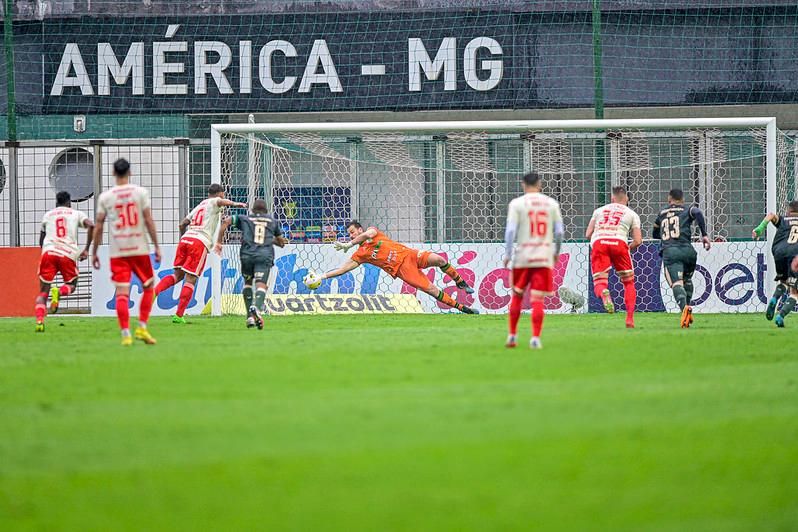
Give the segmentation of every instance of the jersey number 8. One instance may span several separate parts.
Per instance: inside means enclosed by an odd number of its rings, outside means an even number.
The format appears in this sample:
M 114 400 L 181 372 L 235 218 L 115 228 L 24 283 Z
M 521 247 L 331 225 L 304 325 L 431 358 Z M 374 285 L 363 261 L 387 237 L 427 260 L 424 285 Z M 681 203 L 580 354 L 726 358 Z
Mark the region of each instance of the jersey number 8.
M 66 219 L 63 217 L 58 217 L 55 221 L 56 233 L 57 238 L 63 238 L 67 236 Z
M 259 245 L 263 245 L 265 241 L 266 235 L 266 224 L 262 223 L 254 223 L 254 239 L 255 243 Z

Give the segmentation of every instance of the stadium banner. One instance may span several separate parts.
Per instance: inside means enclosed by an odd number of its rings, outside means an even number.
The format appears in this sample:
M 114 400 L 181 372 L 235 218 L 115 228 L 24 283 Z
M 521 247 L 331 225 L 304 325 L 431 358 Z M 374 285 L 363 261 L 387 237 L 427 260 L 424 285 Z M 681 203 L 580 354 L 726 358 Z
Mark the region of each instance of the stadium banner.
M 462 109 L 511 109 L 592 107 L 594 100 L 594 83 L 591 11 L 590 2 L 526 2 L 473 9 L 446 1 L 442 12 L 394 9 L 358 10 L 355 2 L 338 2 L 338 9 L 347 4 L 349 12 L 303 12 L 295 1 L 288 12 L 234 14 L 232 6 L 228 14 L 152 16 L 149 8 L 137 13 L 133 2 L 125 2 L 125 16 L 67 16 L 14 22 L 17 74 L 17 110 L 22 114 L 83 114 L 89 109 L 106 113 L 192 113 L 287 112 Z M 686 0 L 677 2 L 687 13 L 674 18 L 668 10 L 651 9 L 658 2 L 617 0 L 615 9 L 606 4 L 602 33 L 602 53 L 605 76 L 604 98 L 607 106 L 796 103 L 793 28 L 798 20 L 794 7 L 777 10 L 750 0 L 735 2 L 741 9 L 722 16 Z M 259 10 L 270 2 L 247 3 L 247 9 Z M 770 54 L 766 63 L 755 59 L 762 48 Z M 282 2 L 274 2 L 274 11 L 286 9 Z M 740 20 L 746 20 L 745 33 L 740 34 Z M 0 112 L 6 107 L 5 98 L 0 98 Z M 616 9 L 627 3 L 635 9 Z
M 265 309 L 269 315 L 345 314 L 424 313 L 423 309 L 415 296 L 406 294 L 369 295 L 351 294 L 297 294 L 293 295 L 268 295 L 265 300 Z M 223 294 L 225 313 L 243 316 L 248 314 L 241 294 Z M 211 304 L 209 301 L 203 310 L 203 314 L 211 314 Z
M 270 309 L 273 304 L 279 312 L 279 301 L 287 305 L 287 296 L 295 294 L 302 303 L 307 313 L 307 306 L 301 296 L 353 295 L 362 296 L 387 296 L 404 295 L 417 299 L 418 305 L 424 312 L 446 312 L 451 310 L 425 294 L 417 294 L 415 289 L 372 266 L 365 265 L 336 279 L 327 279 L 313 294 L 301 281 L 310 268 L 320 273 L 338 267 L 348 255 L 335 251 L 330 244 L 302 244 L 278 249 L 270 283 Z M 766 281 L 773 276 L 767 265 L 768 244 L 761 242 L 724 242 L 714 244 L 708 253 L 698 246 L 698 265 L 694 279 L 694 308 L 704 312 L 752 312 L 761 310 L 767 301 Z M 430 249 L 446 257 L 476 290 L 472 295 L 460 290 L 437 267 L 424 270 L 430 280 L 462 303 L 488 313 L 505 313 L 510 300 L 510 272 L 500 264 L 504 246 L 496 243 L 461 244 L 414 244 L 419 249 Z M 675 312 L 677 308 L 665 279 L 658 252 L 659 244 L 647 243 L 633 253 L 638 291 L 637 310 Z M 586 242 L 564 244 L 559 264 L 554 271 L 555 290 L 564 285 L 584 297 L 588 303 L 577 311 L 600 311 L 600 304 L 593 294 L 589 265 L 589 246 Z M 100 247 L 102 270 L 93 274 L 92 313 L 98 315 L 114 315 L 114 288 L 110 280 L 107 246 Z M 224 258 L 218 262 L 223 295 L 239 297 L 244 283 L 236 260 Z M 212 278 L 213 272 L 209 262 L 199 279 L 188 314 L 200 314 L 213 296 Z M 179 284 L 159 295 L 152 311 L 157 315 L 171 315 L 176 308 L 180 289 Z M 162 263 L 154 264 L 156 281 L 171 273 L 176 246 L 162 246 Z M 573 310 L 555 294 L 545 301 L 547 312 L 568 312 Z M 610 286 L 619 307 L 623 309 L 622 286 L 613 273 Z M 131 288 L 134 302 L 141 291 L 141 283 L 134 279 Z M 238 255 L 236 246 L 229 246 L 222 255 L 229 257 Z M 418 311 L 413 304 L 411 311 Z

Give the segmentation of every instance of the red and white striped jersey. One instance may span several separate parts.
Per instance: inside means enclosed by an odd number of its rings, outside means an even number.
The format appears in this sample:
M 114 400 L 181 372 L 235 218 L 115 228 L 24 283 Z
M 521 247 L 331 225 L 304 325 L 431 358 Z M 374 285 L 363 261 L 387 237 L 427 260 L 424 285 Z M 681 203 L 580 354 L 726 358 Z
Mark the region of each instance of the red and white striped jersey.
M 145 188 L 131 184 L 116 186 L 100 194 L 97 204 L 97 215 L 104 213 L 109 226 L 110 240 L 110 258 L 145 255 L 149 255 L 149 245 L 144 217 L 144 210 L 150 207 L 150 198 L 149 193 Z
M 42 253 L 48 252 L 67 257 L 77 261 L 81 251 L 78 243 L 79 229 L 84 227 L 84 223 L 89 217 L 83 212 L 67 207 L 58 207 L 44 214 L 41 227 L 45 235 L 42 249 Z

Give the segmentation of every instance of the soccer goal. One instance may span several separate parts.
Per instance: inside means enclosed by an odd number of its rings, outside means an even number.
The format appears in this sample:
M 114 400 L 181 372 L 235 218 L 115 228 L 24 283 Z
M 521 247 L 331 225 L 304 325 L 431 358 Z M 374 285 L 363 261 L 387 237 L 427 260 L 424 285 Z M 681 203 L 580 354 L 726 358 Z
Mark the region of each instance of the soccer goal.
M 584 303 L 556 294 L 545 301 L 549 312 L 585 312 L 601 308 L 592 295 L 588 246 L 583 234 L 594 209 L 607 202 L 612 186 L 625 185 L 630 194 L 630 206 L 640 214 L 645 238 L 650 238 L 654 218 L 665 205 L 670 188 L 684 189 L 686 202 L 699 205 L 704 212 L 713 249 L 699 252 L 693 304 L 699 312 L 751 312 L 763 309 L 774 273 L 767 242 L 752 240 L 751 231 L 768 211 L 779 211 L 796 195 L 795 142 L 778 130 L 775 118 L 719 118 L 711 119 L 674 119 L 329 123 L 221 124 L 212 126 L 212 181 L 224 184 L 230 198 L 251 203 L 257 198 L 264 198 L 290 240 L 290 246 L 278 252 L 270 288 L 271 299 L 295 297 L 293 312 L 312 312 L 320 307 L 304 308 L 302 301 L 313 299 L 301 281 L 307 270 L 326 271 L 346 259 L 329 244 L 346 237 L 345 224 L 352 218 L 377 227 L 402 243 L 443 254 L 477 290 L 472 295 L 458 290 L 438 269 L 429 270 L 429 279 L 465 303 L 486 312 L 505 313 L 510 298 L 508 272 L 500 266 L 507 203 L 521 192 L 519 176 L 533 170 L 544 177 L 544 192 L 559 200 L 565 221 L 566 240 L 554 283 L 581 296 Z M 315 294 L 344 295 L 363 311 L 397 310 L 446 312 L 437 302 L 368 265 L 323 285 Z M 639 311 L 674 311 L 676 307 L 664 278 L 656 242 L 648 241 L 634 253 Z M 237 234 L 230 232 L 221 262 L 217 260 L 213 291 L 213 314 L 239 312 L 242 281 L 238 272 Z M 610 287 L 620 296 L 620 284 L 613 278 Z M 278 312 L 290 302 L 278 300 Z

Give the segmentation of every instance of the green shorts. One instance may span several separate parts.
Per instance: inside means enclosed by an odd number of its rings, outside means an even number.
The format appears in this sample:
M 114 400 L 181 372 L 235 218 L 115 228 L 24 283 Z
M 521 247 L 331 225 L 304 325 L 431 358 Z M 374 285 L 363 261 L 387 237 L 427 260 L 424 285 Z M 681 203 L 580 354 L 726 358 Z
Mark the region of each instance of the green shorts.
M 675 282 L 689 280 L 692 278 L 696 268 L 697 256 L 695 249 L 691 246 L 672 246 L 664 249 L 662 254 L 663 264 L 667 281 L 672 286 Z
M 270 271 L 274 264 L 274 255 L 268 255 L 254 256 L 248 255 L 241 255 L 241 272 L 246 285 L 252 285 L 253 282 L 267 284 L 268 282 Z

